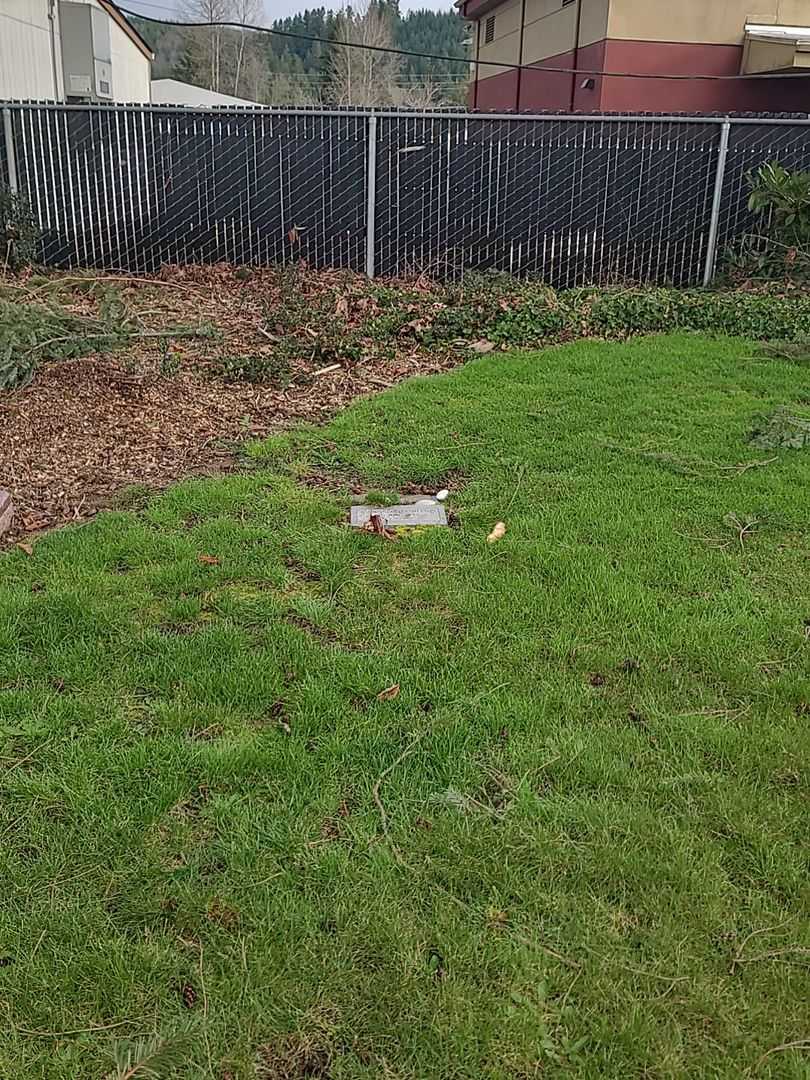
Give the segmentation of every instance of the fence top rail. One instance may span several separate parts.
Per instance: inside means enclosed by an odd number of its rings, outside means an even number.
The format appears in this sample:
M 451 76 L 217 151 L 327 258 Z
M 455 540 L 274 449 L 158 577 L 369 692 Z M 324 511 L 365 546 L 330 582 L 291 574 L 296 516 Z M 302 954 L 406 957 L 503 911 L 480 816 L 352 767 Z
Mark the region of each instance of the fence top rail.
M 0 110 L 45 110 L 63 112 L 145 112 L 178 116 L 187 115 L 219 117 L 277 116 L 332 117 L 359 119 L 373 117 L 391 119 L 437 119 L 461 122 L 563 122 L 669 124 L 693 124 L 783 126 L 810 126 L 810 115 L 802 117 L 752 117 L 716 114 L 703 115 L 653 114 L 598 114 L 543 113 L 539 114 L 466 112 L 440 109 L 421 111 L 397 110 L 305 108 L 266 106 L 229 106 L 201 108 L 143 103 L 85 104 L 70 104 L 48 101 L 26 101 L 0 100 Z

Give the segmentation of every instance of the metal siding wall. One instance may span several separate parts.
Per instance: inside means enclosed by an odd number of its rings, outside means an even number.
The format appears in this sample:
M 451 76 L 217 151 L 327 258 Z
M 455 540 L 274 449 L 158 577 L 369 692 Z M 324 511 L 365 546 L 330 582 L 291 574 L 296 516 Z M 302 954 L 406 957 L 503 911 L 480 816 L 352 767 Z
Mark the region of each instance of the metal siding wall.
M 29 98 L 37 100 L 53 99 L 55 95 L 49 24 L 46 0 L 23 3 L 18 0 L 4 0 L 0 14 L 0 100 Z M 57 50 L 57 74 L 61 82 L 61 58 Z M 56 97 L 61 96 L 61 85 L 56 86 Z
M 112 63 L 112 88 L 115 101 L 122 104 L 135 103 L 149 103 L 151 99 L 151 63 L 126 34 L 105 12 L 110 31 Z

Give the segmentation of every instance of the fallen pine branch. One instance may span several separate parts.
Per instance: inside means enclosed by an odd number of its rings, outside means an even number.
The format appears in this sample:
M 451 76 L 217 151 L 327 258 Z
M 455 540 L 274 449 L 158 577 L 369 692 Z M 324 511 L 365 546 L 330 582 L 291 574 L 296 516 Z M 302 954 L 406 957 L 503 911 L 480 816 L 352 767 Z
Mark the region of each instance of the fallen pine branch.
M 179 329 L 163 331 L 152 330 L 135 332 L 113 330 L 106 332 L 83 335 L 78 334 L 52 338 L 45 341 L 36 343 L 28 349 L 29 354 L 36 350 L 52 345 L 77 340 L 85 341 L 119 339 L 124 343 L 134 340 L 145 339 L 196 338 L 215 337 L 215 331 L 209 327 L 195 329 Z

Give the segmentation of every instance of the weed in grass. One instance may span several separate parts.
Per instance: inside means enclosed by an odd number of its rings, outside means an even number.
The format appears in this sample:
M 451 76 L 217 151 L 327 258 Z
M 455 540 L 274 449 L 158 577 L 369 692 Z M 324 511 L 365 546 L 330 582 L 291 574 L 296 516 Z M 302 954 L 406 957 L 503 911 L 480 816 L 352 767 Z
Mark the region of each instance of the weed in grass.
M 802 449 L 810 445 L 810 417 L 794 415 L 785 406 L 781 406 L 769 416 L 762 418 L 752 432 L 750 439 L 752 444 L 763 449 Z
M 171 347 L 170 339 L 164 339 L 159 342 L 159 372 L 162 378 L 172 378 L 179 372 L 182 362 L 182 358 L 179 352 Z
M 759 345 L 757 354 L 768 358 L 781 359 L 798 364 L 810 364 L 810 341 L 804 341 L 777 341 L 765 342 Z

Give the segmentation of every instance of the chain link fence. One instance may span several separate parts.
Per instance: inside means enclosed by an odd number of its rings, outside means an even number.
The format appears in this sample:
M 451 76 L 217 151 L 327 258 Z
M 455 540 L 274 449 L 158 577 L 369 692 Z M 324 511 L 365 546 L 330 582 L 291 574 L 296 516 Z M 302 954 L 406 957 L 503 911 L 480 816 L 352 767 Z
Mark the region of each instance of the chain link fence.
M 747 203 L 750 187 L 746 177 L 765 162 L 778 161 L 788 170 L 807 170 L 810 166 L 810 121 L 792 123 L 767 121 L 745 123 L 732 121 L 730 126 L 727 159 L 722 180 L 722 190 L 718 218 L 718 249 L 722 251 L 735 241 L 756 231 L 755 219 L 748 209 Z
M 692 284 L 710 279 L 716 254 L 753 226 L 747 207 L 747 173 L 765 161 L 778 160 L 789 167 L 805 167 L 810 159 L 810 121 L 673 117 L 488 116 L 462 113 L 251 109 L 199 111 L 168 107 L 74 106 L 27 103 L 4 105 L 0 143 L 0 179 L 26 198 L 42 229 L 42 260 L 46 265 L 153 272 L 165 262 L 262 264 L 304 261 L 313 268 L 344 268 L 378 275 L 459 277 L 473 269 L 536 275 L 558 287 L 629 281 Z

